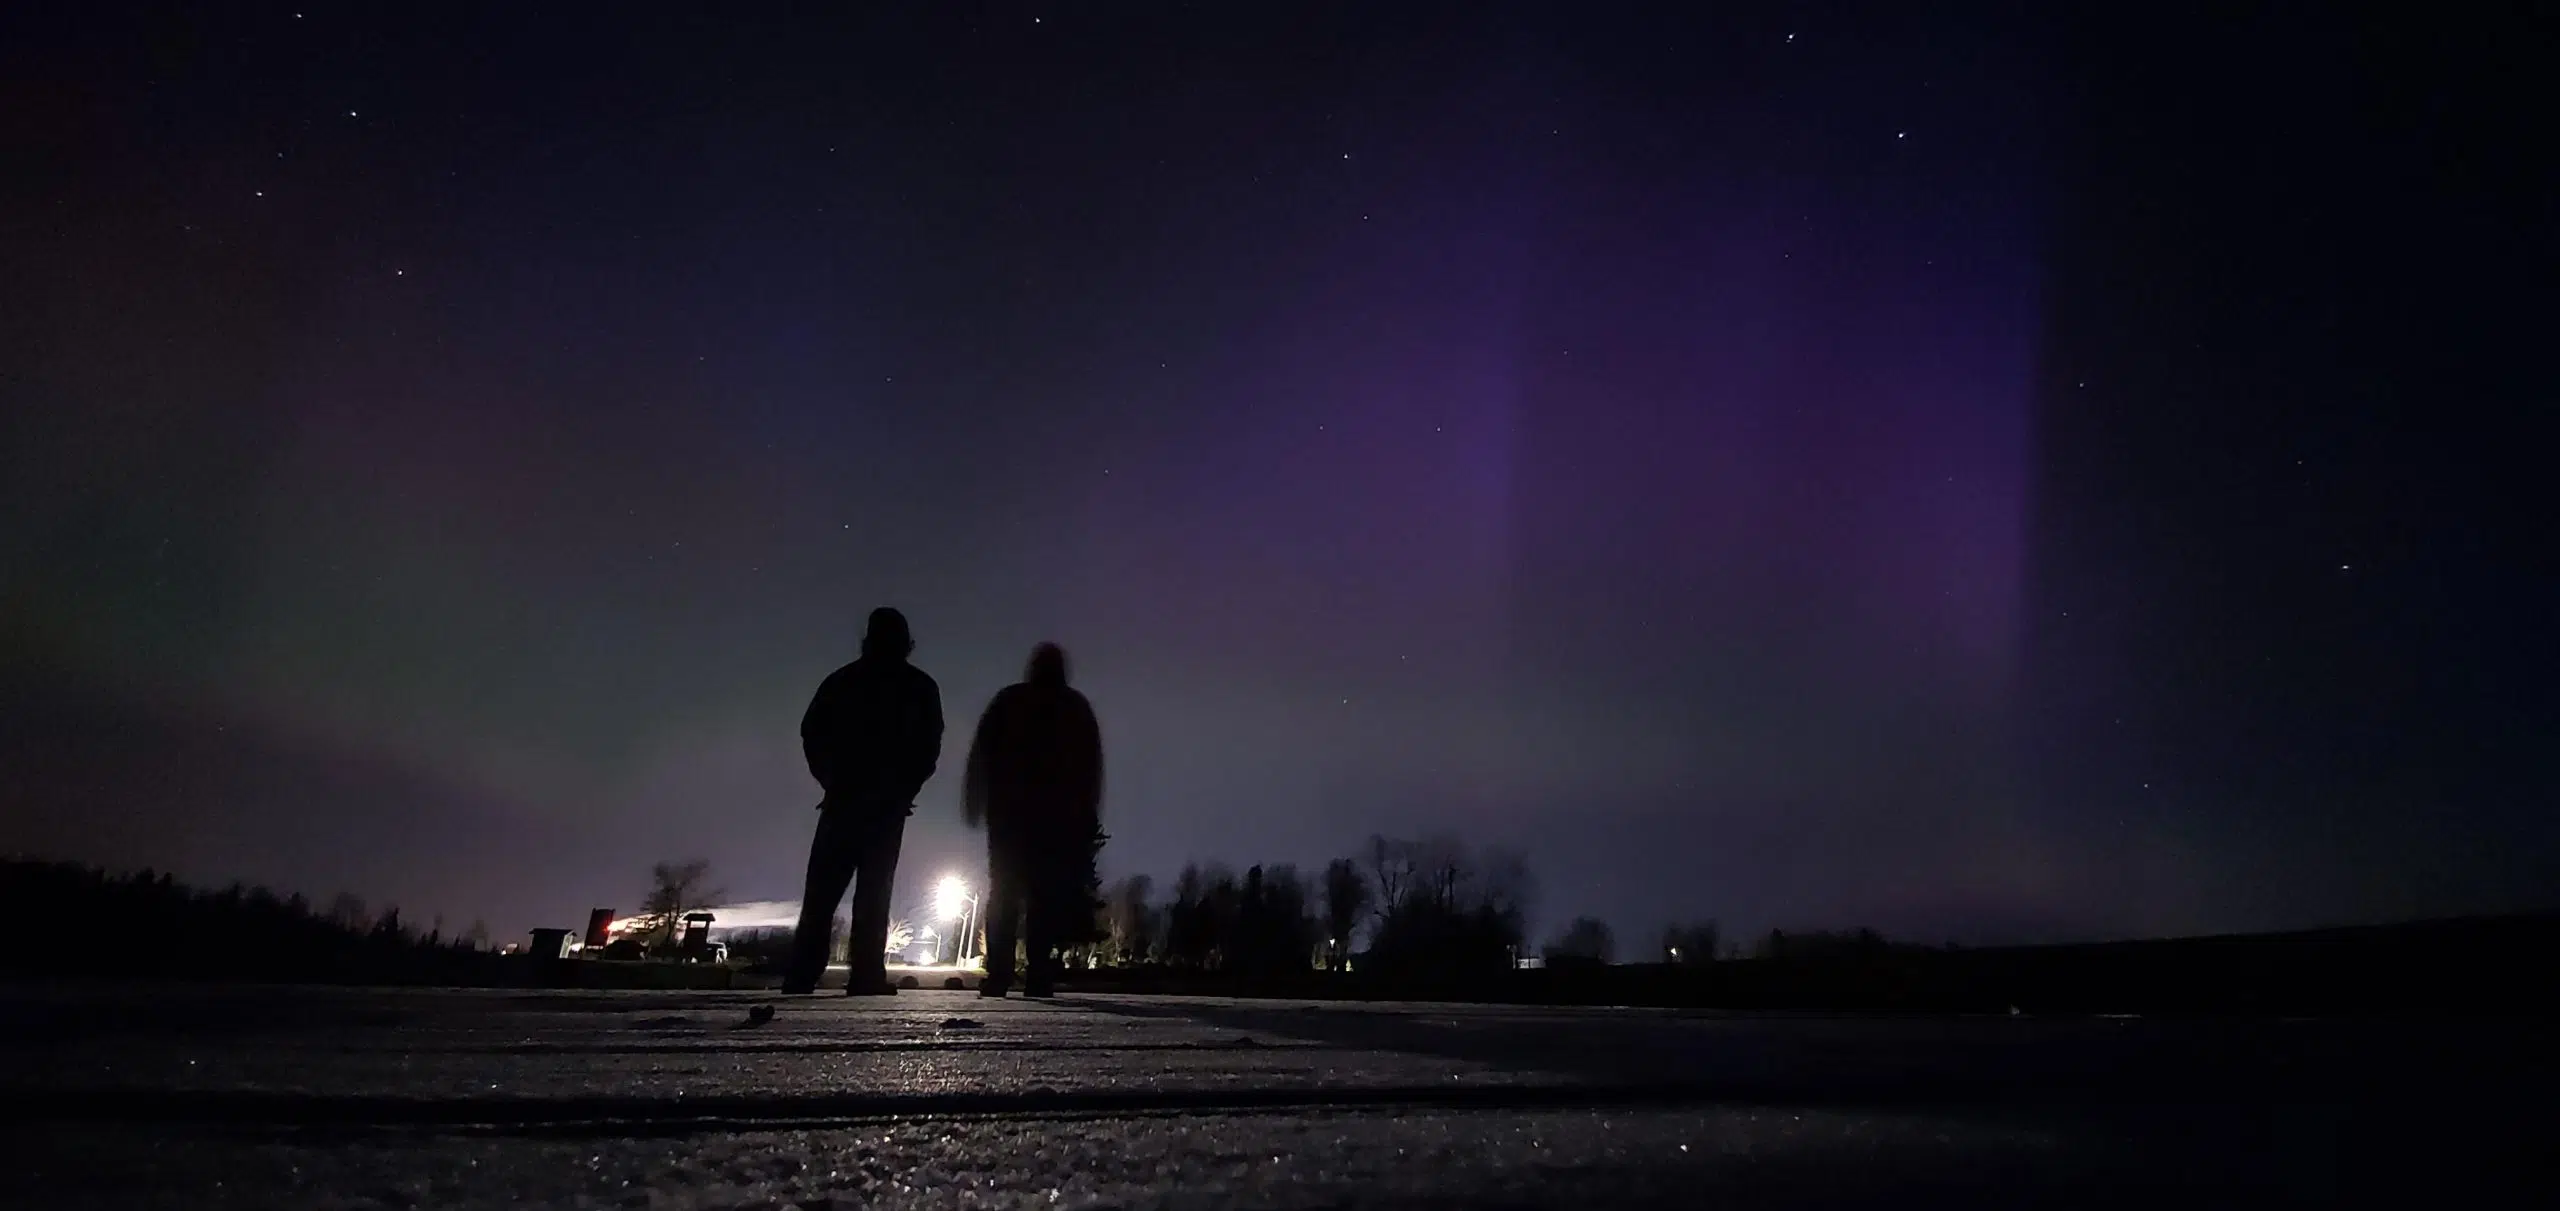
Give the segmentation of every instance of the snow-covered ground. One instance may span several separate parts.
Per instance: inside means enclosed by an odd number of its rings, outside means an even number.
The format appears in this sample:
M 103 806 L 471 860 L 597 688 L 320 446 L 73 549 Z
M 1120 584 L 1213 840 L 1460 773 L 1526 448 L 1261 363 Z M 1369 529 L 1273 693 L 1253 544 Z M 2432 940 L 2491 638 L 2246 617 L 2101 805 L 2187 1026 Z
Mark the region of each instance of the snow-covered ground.
M 1071 995 L 1046 1005 L 929 990 L 888 999 L 687 993 L 483 993 L 21 987 L 0 992 L 9 1032 L 0 1067 L 9 1166 L 0 1171 L 0 1206 L 288 1207 L 935 1207 L 2097 1205 L 2349 1201 L 2423 1179 L 2431 1192 L 2539 1151 L 2515 1120 L 2481 1112 L 2502 1091 L 2538 1098 L 2554 1052 L 2542 1023 L 2418 1027 L 2311 1022 L 2222 1024 L 2128 1021 L 1771 1019 L 1654 1011 L 1281 1003 Z

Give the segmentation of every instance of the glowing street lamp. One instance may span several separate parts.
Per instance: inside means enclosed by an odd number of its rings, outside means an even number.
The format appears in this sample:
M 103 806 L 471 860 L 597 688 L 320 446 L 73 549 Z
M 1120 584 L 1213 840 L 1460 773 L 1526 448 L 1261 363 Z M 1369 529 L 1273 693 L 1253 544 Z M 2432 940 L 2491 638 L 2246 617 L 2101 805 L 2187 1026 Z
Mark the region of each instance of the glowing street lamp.
M 945 877 L 937 886 L 934 899 L 934 915 L 945 923 L 973 917 L 978 903 L 966 881 L 956 874 Z M 973 919 L 963 925 L 959 933 L 953 961 L 957 965 L 965 961 L 967 944 L 972 933 Z

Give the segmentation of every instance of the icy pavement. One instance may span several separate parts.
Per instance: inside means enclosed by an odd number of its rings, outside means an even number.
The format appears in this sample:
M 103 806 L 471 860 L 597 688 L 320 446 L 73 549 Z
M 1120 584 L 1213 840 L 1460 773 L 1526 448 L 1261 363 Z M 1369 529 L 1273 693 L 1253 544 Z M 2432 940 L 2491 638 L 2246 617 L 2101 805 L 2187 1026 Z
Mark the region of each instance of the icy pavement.
M 0 1206 L 227 1207 L 1636 1207 L 1966 1204 L 2147 1206 L 2235 1200 L 2314 1204 L 2445 1193 L 2537 1154 L 2542 1130 L 2491 1108 L 2547 1102 L 2552 1032 L 2542 1023 L 2397 1024 L 1757 1018 L 1647 1011 L 1260 1002 L 1070 995 L 1045 1005 L 928 990 L 881 1000 L 718 993 L 499 993 L 244 989 L 19 989 L 1 990 L 0 1105 L 8 1105 Z

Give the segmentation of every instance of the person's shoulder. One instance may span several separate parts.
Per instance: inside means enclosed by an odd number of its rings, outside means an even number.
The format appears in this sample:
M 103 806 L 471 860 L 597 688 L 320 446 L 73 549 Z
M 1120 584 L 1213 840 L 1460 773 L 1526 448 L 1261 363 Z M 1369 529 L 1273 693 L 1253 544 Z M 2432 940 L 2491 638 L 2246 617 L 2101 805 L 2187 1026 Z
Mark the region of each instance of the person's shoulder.
M 939 690 L 938 682 L 921 668 L 911 664 L 902 665 L 902 675 L 910 688 L 938 694 Z
M 847 663 L 830 672 L 821 681 L 818 692 L 822 694 L 841 689 L 858 675 L 858 663 Z

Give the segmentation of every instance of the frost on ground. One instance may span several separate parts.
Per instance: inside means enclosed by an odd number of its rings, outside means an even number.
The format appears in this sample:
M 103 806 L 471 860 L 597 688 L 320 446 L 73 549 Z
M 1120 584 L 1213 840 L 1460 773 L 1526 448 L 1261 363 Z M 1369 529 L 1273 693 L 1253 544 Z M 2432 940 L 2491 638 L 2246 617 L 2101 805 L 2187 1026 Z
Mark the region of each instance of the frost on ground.
M 2081 1187 L 2091 1162 L 2041 1131 L 1905 1116 L 1721 1110 L 1661 1112 L 1195 1114 L 1097 1119 L 952 1119 L 647 1138 L 549 1138 L 453 1133 L 376 1133 L 354 1137 L 245 1139 L 214 1132 L 42 1131 L 41 1161 L 21 1173 L 12 1205 L 331 1209 L 550 1207 L 659 1209 L 914 1208 L 1136 1208 L 1512 1206 L 1765 1206 L 1895 1197 L 1969 1196 Z
M 2291 1022 L 1761 1018 L 1635 1010 L 1255 1002 L 1094 995 L 1037 1003 L 933 992 L 877 1000 L 724 994 L 442 993 L 357 990 L 18 986 L 0 999 L 0 1206 L 225 1209 L 516 1207 L 1589 1207 L 2306 1205 L 2385 1191 L 2376 1169 L 2438 1206 L 2448 1187 L 2537 1159 L 2548 1146 L 2527 1118 L 2463 1108 L 2533 1104 L 2547 1092 L 2560 1044 L 2542 1023 Z

